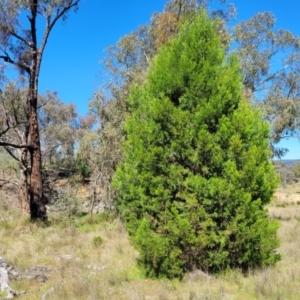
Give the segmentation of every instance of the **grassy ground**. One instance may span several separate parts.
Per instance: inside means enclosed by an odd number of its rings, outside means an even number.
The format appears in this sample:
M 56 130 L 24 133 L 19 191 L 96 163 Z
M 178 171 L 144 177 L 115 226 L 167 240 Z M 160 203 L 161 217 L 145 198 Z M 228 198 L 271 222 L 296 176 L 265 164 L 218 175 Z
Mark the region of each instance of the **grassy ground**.
M 17 299 L 27 299 L 31 300 L 40 299 L 43 294 L 53 286 L 54 292 L 46 299 L 57 300 L 67 299 L 78 300 L 123 299 L 142 300 L 150 299 L 165 300 L 188 299 L 186 300 L 219 299 L 242 300 L 253 299 L 300 299 L 300 198 L 300 185 L 295 185 L 286 189 L 278 190 L 269 209 L 270 217 L 279 219 L 281 225 L 278 233 L 282 243 L 278 251 L 283 255 L 283 259 L 275 267 L 252 272 L 247 276 L 242 275 L 239 271 L 229 271 L 216 277 L 208 276 L 199 272 L 189 273 L 183 281 L 155 280 L 146 279 L 136 263 L 137 253 L 130 244 L 125 230 L 119 219 L 106 214 L 94 215 L 92 219 L 87 215 L 73 220 L 62 215 L 50 216 L 50 225 L 45 227 L 37 224 L 32 224 L 17 213 L 0 206 L 0 256 L 4 257 L 11 265 L 24 272 L 28 268 L 35 265 L 50 267 L 51 271 L 46 282 L 40 282 L 36 280 L 17 280 L 11 282 L 11 286 L 22 294 Z

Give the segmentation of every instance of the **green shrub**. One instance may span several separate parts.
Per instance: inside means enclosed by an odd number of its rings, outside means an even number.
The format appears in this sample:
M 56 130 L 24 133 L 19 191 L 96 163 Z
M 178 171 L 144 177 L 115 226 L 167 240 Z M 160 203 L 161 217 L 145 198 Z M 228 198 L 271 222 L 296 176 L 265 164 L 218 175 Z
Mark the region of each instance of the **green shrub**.
M 239 268 L 244 270 L 273 264 L 281 258 L 274 251 L 280 245 L 276 235 L 278 224 L 274 221 L 270 221 L 264 206 L 269 203 L 278 181 L 270 158 L 269 141 L 269 128 L 258 111 L 251 107 L 250 102 L 243 98 L 241 78 L 237 61 L 233 56 L 226 58 L 216 33 L 216 24 L 202 11 L 194 22 L 183 27 L 178 37 L 170 45 L 163 47 L 151 66 L 147 81 L 144 85 L 133 89 L 128 100 L 129 112 L 125 125 L 126 137 L 123 145 L 124 161 L 118 167 L 114 182 L 119 191 L 118 208 L 134 243 L 140 252 L 140 261 L 147 271 L 148 276 L 157 277 L 182 278 L 185 272 L 198 268 L 210 272 L 217 272 L 230 268 Z
M 80 174 L 82 178 L 84 178 L 88 177 L 91 171 L 90 172 L 90 167 L 87 161 L 86 161 L 82 159 L 78 159 L 76 163 L 79 173 Z
M 96 247 L 98 247 L 103 244 L 103 238 L 101 236 L 97 236 L 93 238 L 93 245 Z

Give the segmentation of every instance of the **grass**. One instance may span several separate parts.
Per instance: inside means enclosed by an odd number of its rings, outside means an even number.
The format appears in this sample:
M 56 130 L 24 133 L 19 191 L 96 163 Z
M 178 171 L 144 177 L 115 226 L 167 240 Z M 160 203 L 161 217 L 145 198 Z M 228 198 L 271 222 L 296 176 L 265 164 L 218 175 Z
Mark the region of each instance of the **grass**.
M 283 199 L 274 197 L 274 202 L 269 206 L 270 217 L 280 219 L 280 229 L 278 233 L 282 243 L 278 250 L 284 258 L 274 267 L 254 271 L 245 276 L 238 270 L 231 270 L 214 277 L 198 272 L 188 273 L 183 281 L 173 280 L 155 280 L 145 278 L 143 272 L 137 265 L 136 261 L 138 254 L 131 245 L 122 223 L 116 216 L 108 214 L 95 214 L 92 219 L 88 214 L 71 219 L 59 214 L 50 216 L 50 223 L 47 227 L 31 223 L 14 211 L 0 209 L 0 255 L 22 272 L 32 266 L 45 266 L 52 270 L 48 275 L 48 279 L 45 283 L 34 280 L 17 280 L 11 282 L 11 286 L 21 293 L 17 299 L 28 299 L 33 300 L 40 299 L 43 294 L 53 286 L 55 291 L 47 298 L 53 300 L 69 299 L 84 300 L 99 300 L 103 299 L 126 300 L 157 300 L 201 300 L 205 299 L 210 300 L 226 299 L 230 300 L 265 299 L 300 299 L 300 271 L 298 267 L 300 263 L 300 208 L 297 202 L 290 201 L 290 196 L 294 193 L 288 193 L 287 202 Z

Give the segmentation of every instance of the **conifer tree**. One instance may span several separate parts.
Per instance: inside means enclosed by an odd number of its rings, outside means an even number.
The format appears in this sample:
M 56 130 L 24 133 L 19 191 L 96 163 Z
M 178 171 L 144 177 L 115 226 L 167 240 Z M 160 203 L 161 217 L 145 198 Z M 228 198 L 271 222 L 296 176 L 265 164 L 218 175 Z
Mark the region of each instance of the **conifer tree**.
M 185 272 L 198 268 L 208 272 L 217 272 L 229 268 L 240 268 L 244 270 L 251 268 L 274 264 L 280 257 L 275 251 L 279 244 L 276 234 L 278 226 L 274 221 L 270 221 L 264 206 L 269 203 L 278 182 L 270 160 L 270 151 L 268 147 L 269 128 L 261 115 L 243 98 L 241 77 L 237 60 L 232 56 L 226 57 L 217 35 L 216 23 L 209 18 L 202 10 L 194 21 L 183 26 L 177 38 L 161 49 L 152 64 L 145 84 L 133 88 L 128 99 L 129 113 L 125 124 L 126 137 L 123 144 L 124 160 L 118 167 L 114 181 L 119 193 L 118 208 L 134 243 L 140 252 L 140 261 L 149 276 L 156 277 L 182 278 Z

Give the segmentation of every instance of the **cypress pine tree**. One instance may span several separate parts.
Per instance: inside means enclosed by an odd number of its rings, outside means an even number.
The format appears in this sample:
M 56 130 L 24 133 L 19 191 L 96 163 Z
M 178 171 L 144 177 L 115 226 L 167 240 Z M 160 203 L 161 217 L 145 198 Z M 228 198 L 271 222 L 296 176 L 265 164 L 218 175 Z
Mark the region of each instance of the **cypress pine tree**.
M 270 160 L 270 152 L 268 148 L 268 137 L 269 129 L 259 113 L 243 98 L 241 79 L 238 63 L 234 57 L 226 57 L 216 33 L 216 24 L 202 11 L 193 23 L 183 26 L 177 38 L 168 45 L 163 47 L 154 61 L 145 84 L 132 90 L 128 103 L 130 110 L 125 126 L 126 138 L 123 144 L 124 160 L 118 167 L 114 182 L 119 191 L 118 208 L 133 241 L 140 252 L 140 261 L 144 266 L 148 275 L 152 277 L 182 277 L 185 272 L 198 268 L 210 272 L 217 272 L 227 268 L 240 268 L 244 270 L 251 268 L 274 264 L 280 257 L 274 252 L 279 244 L 276 234 L 278 225 L 269 220 L 264 206 L 269 203 L 277 183 L 277 179 Z

